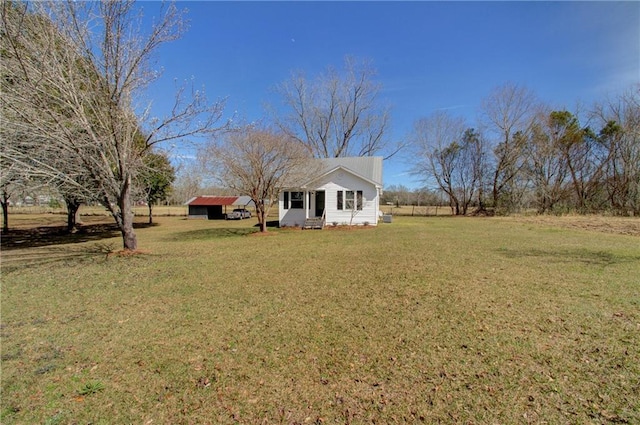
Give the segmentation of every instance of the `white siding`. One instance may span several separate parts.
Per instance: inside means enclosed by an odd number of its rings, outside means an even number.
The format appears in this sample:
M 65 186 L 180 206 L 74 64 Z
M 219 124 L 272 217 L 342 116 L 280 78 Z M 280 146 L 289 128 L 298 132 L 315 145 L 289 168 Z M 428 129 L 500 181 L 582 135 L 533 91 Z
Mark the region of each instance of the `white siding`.
M 292 209 L 290 208 L 286 210 L 284 208 L 284 192 L 279 193 L 279 223 L 280 227 L 291 226 L 302 226 L 306 218 L 307 205 L 308 195 L 305 194 L 304 201 L 304 209 Z M 291 203 L 290 199 L 288 203 Z
M 325 176 L 308 190 L 325 192 L 325 221 L 328 226 L 334 223 L 340 225 L 362 225 L 366 223 L 370 225 L 377 225 L 378 220 L 379 202 L 378 190 L 374 184 L 347 171 L 339 169 Z M 308 207 L 309 198 L 307 192 L 305 192 L 303 209 L 284 209 L 284 195 L 282 191 L 279 196 L 279 222 L 281 227 L 288 226 L 303 226 L 306 217 L 315 217 L 315 197 L 311 196 L 311 212 Z M 343 197 L 346 191 L 354 191 L 354 198 L 357 198 L 357 191 L 363 191 L 363 210 L 337 210 L 337 191 L 343 191 Z
M 377 225 L 378 197 L 378 191 L 374 185 L 369 182 L 343 170 L 338 170 L 326 176 L 316 186 L 316 190 L 325 190 L 326 223 L 330 225 L 335 222 L 339 225 L 361 225 L 366 222 L 371 225 Z M 350 190 L 356 192 L 359 190 L 363 191 L 363 210 L 337 210 L 337 192 L 341 190 L 344 192 Z

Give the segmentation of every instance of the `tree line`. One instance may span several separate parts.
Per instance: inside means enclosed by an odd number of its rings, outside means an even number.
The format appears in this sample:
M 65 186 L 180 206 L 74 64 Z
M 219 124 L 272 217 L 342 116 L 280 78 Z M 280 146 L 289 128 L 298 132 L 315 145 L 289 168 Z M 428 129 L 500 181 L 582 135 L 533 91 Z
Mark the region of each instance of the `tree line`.
M 619 215 L 640 215 L 640 84 L 614 98 L 594 105 L 582 114 L 551 108 L 540 102 L 530 90 L 514 84 L 506 84 L 493 90 L 482 104 L 478 129 L 470 127 L 464 119 L 445 112 L 439 112 L 416 121 L 409 140 L 413 173 L 445 194 L 454 213 L 464 215 L 472 211 L 506 214 L 524 209 L 534 208 L 540 213 L 609 213 Z

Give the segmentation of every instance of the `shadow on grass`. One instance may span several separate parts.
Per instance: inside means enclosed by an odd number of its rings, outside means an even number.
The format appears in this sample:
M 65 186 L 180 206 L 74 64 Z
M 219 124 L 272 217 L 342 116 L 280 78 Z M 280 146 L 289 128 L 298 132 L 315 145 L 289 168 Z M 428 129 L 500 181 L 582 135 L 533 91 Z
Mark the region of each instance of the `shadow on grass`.
M 95 224 L 82 226 L 76 233 L 66 233 L 66 227 L 61 226 L 51 227 L 40 227 L 28 229 L 13 229 L 8 233 L 2 235 L 1 246 L 2 250 L 14 250 L 19 249 L 78 243 L 93 241 L 116 237 L 120 234 L 115 224 Z
M 271 221 L 267 221 L 267 228 L 279 228 L 279 221 L 277 220 L 273 220 Z M 258 223 L 253 226 L 254 227 L 259 229 L 260 228 L 260 224 Z
M 121 238 L 116 242 L 109 240 L 122 235 L 115 223 L 102 223 L 84 224 L 74 233 L 68 233 L 65 226 L 41 226 L 37 227 L 12 229 L 7 233 L 2 233 L 1 241 L 2 257 L 2 273 L 8 273 L 28 267 L 64 262 L 104 259 L 121 244 Z M 134 223 L 134 228 L 139 229 L 157 226 L 159 224 L 139 223 Z M 72 246 L 86 242 L 95 242 L 89 246 Z
M 84 224 L 75 233 L 68 233 L 65 226 L 45 226 L 26 229 L 12 229 L 6 234 L 3 233 L 0 241 L 2 250 L 8 251 L 27 248 L 35 248 L 56 245 L 62 245 L 95 241 L 117 237 L 121 235 L 120 231 L 115 223 Z M 139 223 L 134 223 L 134 229 L 147 228 L 157 226 L 157 224 Z
M 66 263 L 67 264 L 89 260 L 94 261 L 101 259 L 106 260 L 108 255 L 115 249 L 115 245 L 107 243 L 97 243 L 90 247 L 50 246 L 36 248 L 36 249 L 23 252 L 16 251 L 5 253 L 2 257 L 2 272 L 6 274 L 23 269 L 31 267 L 59 263 L 57 264 Z
M 604 251 L 593 251 L 585 249 L 567 250 L 555 249 L 536 249 L 522 250 L 506 248 L 501 248 L 497 251 L 508 258 L 520 258 L 531 257 L 544 258 L 551 263 L 572 263 L 579 262 L 588 265 L 605 266 L 632 261 L 636 261 L 640 260 L 640 256 L 622 256 Z
M 258 230 L 253 227 L 249 228 L 224 228 L 202 229 L 176 233 L 165 239 L 166 241 L 175 242 L 182 242 L 200 240 L 198 241 L 221 238 L 243 236 L 254 233 Z

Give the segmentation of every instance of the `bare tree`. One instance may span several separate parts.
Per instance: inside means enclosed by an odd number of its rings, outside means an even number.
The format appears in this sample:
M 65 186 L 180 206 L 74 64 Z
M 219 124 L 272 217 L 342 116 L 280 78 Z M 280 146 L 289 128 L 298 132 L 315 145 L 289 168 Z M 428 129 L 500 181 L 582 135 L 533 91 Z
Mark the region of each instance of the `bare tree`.
M 215 170 L 217 178 L 222 185 L 233 190 L 238 194 L 250 196 L 255 205 L 261 232 L 267 232 L 267 217 L 271 207 L 276 202 L 280 190 L 292 184 L 302 176 L 308 176 L 311 172 L 311 154 L 308 148 L 287 135 L 269 128 L 248 125 L 235 131 L 227 133 L 225 137 L 213 142 L 201 155 L 209 161 L 211 170 Z
M 384 192 L 381 198 L 381 203 L 392 203 L 399 207 L 403 205 L 411 205 L 413 196 L 414 195 L 409 188 L 401 184 L 397 185 L 392 185 L 385 187 Z
M 9 230 L 9 207 L 11 202 L 11 198 L 24 186 L 24 177 L 21 168 L 14 164 L 4 161 L 4 156 L 0 156 L 0 207 L 2 208 L 3 218 L 3 225 L 2 230 L 5 235 Z
M 78 178 L 77 170 L 73 170 L 69 175 L 60 173 L 58 166 L 62 161 L 60 155 L 44 140 L 35 138 L 30 134 L 26 125 L 14 125 L 20 122 L 20 118 L 12 111 L 4 108 L 5 103 L 2 103 L 2 125 L 0 125 L 0 137 L 3 141 L 0 145 L 0 186 L 2 190 L 2 198 L 0 202 L 3 208 L 4 224 L 4 232 L 8 231 L 8 206 L 11 199 L 29 192 L 38 192 L 44 189 L 57 192 L 66 199 L 79 196 L 77 189 L 68 183 L 69 180 Z M 3 88 L 9 83 L 6 78 L 7 74 L 3 68 L 4 77 L 2 81 Z M 75 215 L 72 216 L 75 224 Z
M 199 167 L 184 164 L 176 170 L 176 177 L 173 183 L 173 187 L 168 201 L 172 204 L 183 204 L 194 197 L 202 194 L 203 186 L 203 173 Z
M 294 73 L 290 80 L 280 85 L 277 90 L 291 113 L 279 125 L 284 132 L 307 146 L 317 158 L 352 156 L 371 156 L 382 151 L 388 157 L 394 154 L 400 149 L 400 145 L 392 146 L 386 138 L 390 120 L 389 108 L 381 103 L 379 95 L 382 86 L 374 81 L 375 72 L 370 64 L 347 56 L 342 74 L 331 67 L 315 80 L 310 80 L 302 73 Z
M 493 90 L 483 102 L 481 110 L 483 126 L 493 145 L 492 178 L 492 192 L 493 204 L 495 208 L 509 209 L 513 207 L 517 198 L 524 189 L 520 179 L 523 176 L 521 172 L 526 163 L 523 156 L 526 140 L 532 128 L 537 110 L 537 101 L 533 93 L 526 88 L 509 83 Z
M 462 149 L 458 174 L 460 183 L 459 186 L 465 205 L 463 214 L 466 214 L 469 207 L 472 203 L 474 194 L 477 200 L 477 211 L 485 211 L 484 200 L 484 192 L 486 160 L 486 143 L 483 135 L 473 128 L 468 128 L 463 135 L 461 143 Z
M 534 197 L 538 213 L 544 213 L 553 210 L 565 197 L 565 187 L 568 175 L 567 165 L 561 153 L 559 134 L 555 131 L 553 122 L 548 111 L 541 111 L 540 116 L 533 128 L 526 147 L 527 171 L 533 184 Z
M 81 204 L 94 199 L 94 194 L 91 176 L 86 169 L 80 166 L 74 155 L 61 156 L 55 144 L 51 144 L 48 139 L 36 138 L 28 132 L 18 133 L 11 131 L 15 121 L 7 120 L 10 124 L 3 126 L 0 132 L 4 141 L 0 149 L 0 157 L 3 163 L 3 181 L 8 179 L 13 181 L 9 187 L 18 188 L 42 189 L 46 188 L 57 193 L 64 199 L 67 209 L 67 231 L 71 232 L 76 228 L 77 220 L 77 213 Z
M 423 178 L 425 182 L 433 178 L 439 187 L 448 197 L 453 213 L 457 215 L 466 214 L 474 196 L 477 192 L 481 184 L 484 154 L 481 135 L 471 129 L 466 129 L 465 121 L 461 118 L 454 117 L 445 112 L 438 112 L 426 118 L 421 119 L 415 123 L 411 139 L 412 149 L 413 173 Z
M 183 17 L 173 4 L 164 7 L 160 18 L 148 33 L 143 34 L 133 1 L 107 2 L 80 2 L 68 1 L 35 3 L 28 6 L 4 2 L 2 6 L 3 38 L 3 74 L 10 76 L 11 84 L 3 84 L 2 108 L 17 118 L 7 124 L 26 129 L 33 145 L 45 144 L 65 161 L 65 169 L 61 170 L 52 165 L 40 167 L 39 172 L 82 186 L 68 174 L 75 167 L 87 173 L 90 192 L 110 211 L 122 234 L 124 249 L 137 249 L 137 239 L 133 228 L 132 185 L 146 151 L 158 143 L 213 131 L 222 114 L 223 103 L 208 104 L 202 92 L 193 90 L 188 94 L 184 87 L 177 90 L 173 108 L 165 117 L 153 117 L 146 105 L 135 104 L 134 100 L 143 98 L 145 87 L 159 75 L 151 68 L 151 58 L 160 46 L 178 38 L 183 30 Z M 20 161 L 25 152 L 16 152 L 10 160 Z M 140 132 L 146 135 L 140 143 Z
M 619 214 L 632 214 L 636 216 L 640 215 L 640 84 L 631 88 L 614 99 L 609 100 L 595 106 L 593 115 L 601 125 L 598 141 L 605 152 L 605 156 L 603 168 L 603 179 L 610 206 Z
M 549 115 L 548 120 L 554 141 L 558 149 L 559 156 L 568 170 L 575 199 L 575 205 L 579 212 L 584 213 L 594 208 L 594 202 L 601 177 L 603 163 L 596 154 L 597 147 L 595 134 L 588 128 L 581 128 L 577 117 L 567 111 L 552 111 Z

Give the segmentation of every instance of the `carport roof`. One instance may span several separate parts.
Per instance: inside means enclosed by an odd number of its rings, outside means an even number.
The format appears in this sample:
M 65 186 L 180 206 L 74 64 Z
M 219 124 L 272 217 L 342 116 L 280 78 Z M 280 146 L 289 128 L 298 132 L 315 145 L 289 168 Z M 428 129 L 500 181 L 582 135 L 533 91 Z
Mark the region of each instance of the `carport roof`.
M 237 205 L 237 201 L 239 197 L 235 196 L 198 196 L 193 198 L 186 202 L 186 205 L 199 206 L 222 206 Z

